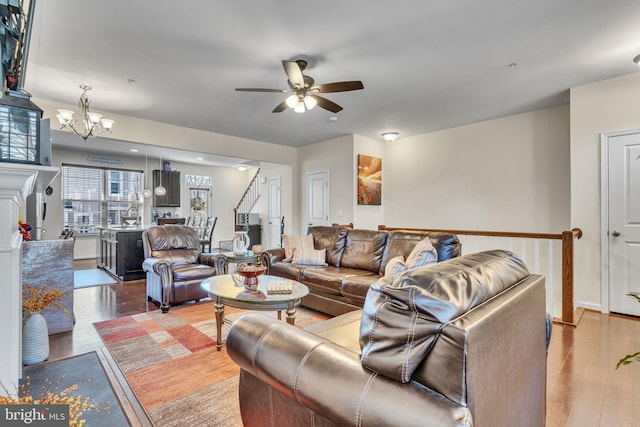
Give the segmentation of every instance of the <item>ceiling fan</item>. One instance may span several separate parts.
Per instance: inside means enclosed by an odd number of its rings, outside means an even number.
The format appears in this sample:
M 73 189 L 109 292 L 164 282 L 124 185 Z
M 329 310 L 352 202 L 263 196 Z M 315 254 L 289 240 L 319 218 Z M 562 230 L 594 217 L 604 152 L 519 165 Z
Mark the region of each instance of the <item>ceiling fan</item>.
M 274 108 L 273 113 L 279 113 L 291 107 L 295 112 L 302 113 L 313 108 L 317 105 L 333 113 L 337 113 L 344 108 L 326 98 L 316 95 L 319 93 L 330 93 L 350 91 L 363 89 L 364 87 L 361 81 L 352 81 L 336 82 L 316 85 L 313 78 L 303 73 L 307 66 L 307 60 L 299 59 L 294 61 L 283 60 L 282 63 L 287 77 L 288 89 L 241 88 L 236 88 L 235 91 L 293 93 L 288 97 Z

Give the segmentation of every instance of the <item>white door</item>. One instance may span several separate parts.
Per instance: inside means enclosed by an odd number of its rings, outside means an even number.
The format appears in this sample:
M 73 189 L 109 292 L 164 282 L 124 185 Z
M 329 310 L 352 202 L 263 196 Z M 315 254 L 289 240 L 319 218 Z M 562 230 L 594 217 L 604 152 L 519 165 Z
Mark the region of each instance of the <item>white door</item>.
M 640 292 L 640 134 L 631 134 L 609 137 L 608 169 L 609 173 L 608 193 L 609 197 L 608 203 L 609 285 L 609 295 L 610 311 L 638 316 L 640 312 L 640 303 L 626 294 L 630 292 Z
M 268 179 L 268 209 L 269 213 L 268 218 L 269 225 L 268 232 L 268 241 L 267 248 L 274 248 L 281 247 L 280 227 L 281 217 L 281 190 L 280 186 L 281 184 L 280 177 L 273 177 Z
M 329 208 L 328 204 L 329 196 L 329 175 L 328 171 L 308 173 L 308 226 L 316 226 L 329 225 Z

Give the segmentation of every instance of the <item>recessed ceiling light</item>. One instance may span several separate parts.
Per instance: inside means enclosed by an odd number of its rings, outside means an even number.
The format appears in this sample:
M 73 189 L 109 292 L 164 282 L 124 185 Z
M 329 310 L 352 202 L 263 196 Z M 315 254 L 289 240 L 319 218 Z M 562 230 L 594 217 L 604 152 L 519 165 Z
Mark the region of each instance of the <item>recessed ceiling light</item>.
M 134 148 L 130 149 L 131 152 L 139 152 L 139 150 Z
M 338 117 L 336 116 L 332 116 L 327 120 L 334 122 L 338 120 Z
M 516 69 L 518 68 L 520 64 L 517 62 L 513 62 L 508 65 L 508 67 L 512 69 Z
M 640 66 L 640 54 L 635 57 L 634 56 L 633 62 L 637 64 L 636 65 Z
M 196 160 L 203 160 L 203 157 L 197 157 Z
M 247 167 L 242 165 L 238 166 L 237 165 L 237 169 L 240 171 L 244 171 L 247 170 Z

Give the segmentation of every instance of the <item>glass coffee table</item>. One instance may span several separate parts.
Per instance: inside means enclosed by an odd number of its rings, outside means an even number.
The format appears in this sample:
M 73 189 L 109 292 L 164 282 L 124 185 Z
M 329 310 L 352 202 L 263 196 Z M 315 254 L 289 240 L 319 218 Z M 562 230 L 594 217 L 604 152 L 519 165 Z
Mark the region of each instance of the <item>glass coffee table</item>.
M 260 311 L 278 311 L 278 319 L 281 319 L 281 311 L 285 310 L 287 315 L 286 322 L 293 325 L 295 321 L 296 310 L 295 305 L 305 296 L 309 293 L 309 289 L 303 284 L 296 281 L 275 276 L 263 275 L 258 276 L 258 286 L 256 291 L 246 291 L 243 283 L 243 279 L 237 275 L 225 274 L 206 279 L 201 283 L 201 287 L 215 302 L 216 313 L 217 350 L 220 351 L 222 346 L 222 323 L 226 321 L 224 315 L 224 309 L 225 305 L 237 308 Z

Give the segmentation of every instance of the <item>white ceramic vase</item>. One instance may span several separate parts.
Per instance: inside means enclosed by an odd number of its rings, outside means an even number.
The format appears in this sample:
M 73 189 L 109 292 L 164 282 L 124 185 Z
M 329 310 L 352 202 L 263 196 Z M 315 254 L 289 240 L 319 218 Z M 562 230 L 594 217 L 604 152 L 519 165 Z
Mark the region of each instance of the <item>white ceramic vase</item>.
M 29 365 L 42 362 L 48 358 L 49 354 L 49 340 L 48 329 L 46 321 L 40 312 L 33 312 L 25 322 L 23 328 L 22 360 L 24 365 Z
M 237 232 L 232 242 L 232 246 L 234 253 L 245 253 L 250 243 L 250 239 L 247 232 Z

